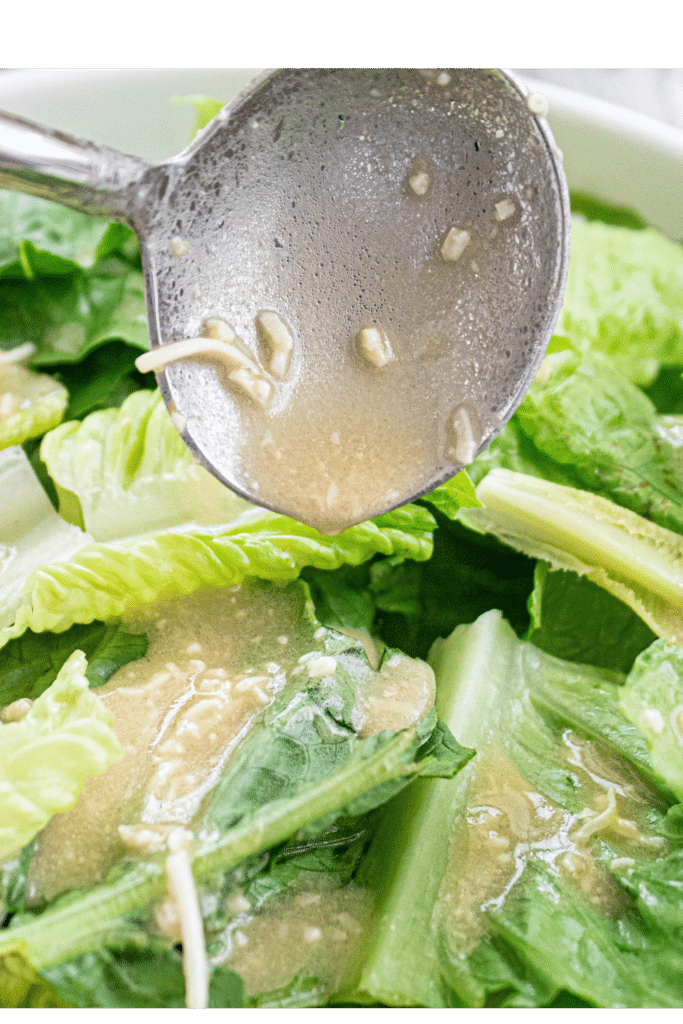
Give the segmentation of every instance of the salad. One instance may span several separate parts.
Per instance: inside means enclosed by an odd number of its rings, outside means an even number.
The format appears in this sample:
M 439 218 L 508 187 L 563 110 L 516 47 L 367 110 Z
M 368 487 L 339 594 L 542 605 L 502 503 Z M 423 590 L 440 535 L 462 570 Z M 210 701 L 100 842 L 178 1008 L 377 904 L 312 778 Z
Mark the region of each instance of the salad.
M 192 461 L 151 379 L 134 368 L 147 340 L 138 249 L 128 229 L 8 192 L 0 197 L 0 791 L 0 999 L 2 1007 L 592 1006 L 681 1007 L 683 993 L 683 249 L 632 215 L 575 195 L 570 274 L 565 304 L 539 376 L 507 427 L 470 468 L 419 501 L 330 537 L 277 514 L 247 505 Z M 202 102 L 205 119 L 219 106 Z

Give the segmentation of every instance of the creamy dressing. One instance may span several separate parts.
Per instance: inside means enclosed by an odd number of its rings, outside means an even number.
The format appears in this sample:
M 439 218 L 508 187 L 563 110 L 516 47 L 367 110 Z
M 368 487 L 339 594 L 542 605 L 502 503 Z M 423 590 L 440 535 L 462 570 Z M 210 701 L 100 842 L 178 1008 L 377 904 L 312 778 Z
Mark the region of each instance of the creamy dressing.
M 380 671 L 358 673 L 358 661 L 342 651 L 333 657 L 324 646 L 330 633 L 305 616 L 303 589 L 254 582 L 238 588 L 205 590 L 158 605 L 127 625 L 149 635 L 148 655 L 120 669 L 97 693 L 113 715 L 115 731 L 126 752 L 124 758 L 100 777 L 89 779 L 73 809 L 54 816 L 37 839 L 29 876 L 30 900 L 49 898 L 66 889 L 90 887 L 103 881 L 111 867 L 126 853 L 143 856 L 164 852 L 169 835 L 179 826 L 193 827 L 206 799 L 245 733 L 259 722 L 259 716 L 282 689 L 298 690 L 335 671 L 340 662 L 358 687 L 358 729 L 363 735 L 412 725 L 434 705 L 434 678 L 430 667 L 398 653 L 387 659 Z
M 542 795 L 523 778 L 503 749 L 489 748 L 478 756 L 471 768 L 467 814 L 455 824 L 446 874 L 441 886 L 435 916 L 439 926 L 445 930 L 451 947 L 465 957 L 487 933 L 486 911 L 502 905 L 521 878 L 527 863 L 540 860 L 560 879 L 578 887 L 601 914 L 618 919 L 629 906 L 629 898 L 603 865 L 592 858 L 589 839 L 598 834 L 638 851 L 638 856 L 662 854 L 664 842 L 657 837 L 644 835 L 639 827 L 653 803 L 652 793 L 615 759 L 594 743 L 566 730 L 563 735 L 563 752 L 568 768 L 572 769 L 578 785 L 577 796 L 584 805 L 579 813 L 570 813 Z M 627 871 L 636 862 L 624 856 L 613 861 L 612 868 Z
M 253 912 L 247 900 L 237 894 L 231 895 L 230 900 L 240 908 L 224 936 L 224 948 L 213 960 L 238 972 L 243 979 L 247 997 L 288 985 L 298 975 L 316 979 L 316 992 L 325 999 L 343 987 L 352 987 L 354 978 L 362 963 L 363 945 L 372 910 L 372 898 L 370 893 L 352 884 L 340 889 L 331 888 L 322 876 L 304 873 L 286 896 L 273 898 L 257 913 Z

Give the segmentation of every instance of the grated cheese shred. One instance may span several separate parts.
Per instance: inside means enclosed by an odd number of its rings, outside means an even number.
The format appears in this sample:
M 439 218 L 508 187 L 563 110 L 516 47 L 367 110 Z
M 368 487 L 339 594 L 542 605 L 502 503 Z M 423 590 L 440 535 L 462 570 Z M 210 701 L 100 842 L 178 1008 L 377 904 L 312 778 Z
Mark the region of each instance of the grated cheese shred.
M 183 948 L 183 970 L 186 987 L 186 1007 L 192 1009 L 206 1008 L 208 1004 L 209 972 L 205 946 L 203 926 L 198 894 L 192 871 L 187 845 L 189 833 L 179 826 L 168 835 L 167 844 L 170 852 L 165 863 L 168 880 L 169 892 L 177 908 Z

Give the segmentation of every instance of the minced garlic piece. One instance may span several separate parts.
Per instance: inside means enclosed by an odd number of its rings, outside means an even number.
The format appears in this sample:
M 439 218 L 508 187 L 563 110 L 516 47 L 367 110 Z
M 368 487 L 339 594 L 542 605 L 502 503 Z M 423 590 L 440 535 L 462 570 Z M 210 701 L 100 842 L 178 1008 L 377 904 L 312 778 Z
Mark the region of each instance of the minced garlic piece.
M 24 362 L 31 358 L 35 354 L 36 348 L 34 344 L 28 342 L 8 350 L 0 351 L 0 364 Z
M 312 660 L 307 663 L 307 669 L 309 678 L 317 678 L 334 675 L 337 666 L 337 662 L 335 658 L 330 656 L 321 656 Z
M 377 368 L 384 366 L 393 361 L 395 357 L 390 341 L 386 333 L 382 328 L 373 327 L 363 329 L 358 333 L 357 338 L 359 351 L 367 361 Z
M 229 379 L 240 386 L 256 403 L 264 407 L 268 404 L 271 396 L 271 386 L 268 381 L 256 374 L 250 369 L 246 367 L 240 367 L 228 373 Z
M 549 111 L 549 105 L 546 97 L 541 94 L 532 94 L 527 97 L 526 102 L 528 109 L 534 114 L 545 117 Z
M 284 378 L 289 368 L 294 347 L 294 339 L 289 327 L 277 313 L 269 310 L 263 310 L 257 314 L 256 321 L 257 327 L 270 350 L 271 355 L 269 368 L 271 373 L 280 379 Z
M 18 396 L 9 392 L 0 395 L 0 420 L 5 420 L 10 418 L 17 413 L 21 409 L 22 401 Z
M 508 198 L 505 198 L 494 205 L 496 221 L 503 221 L 509 219 L 516 211 L 516 205 L 512 199 Z
M 175 258 L 181 258 L 189 254 L 190 250 L 190 243 L 186 240 L 179 237 L 175 237 L 171 239 L 170 247 L 171 255 Z
M 416 195 L 423 196 L 426 194 L 429 189 L 431 182 L 429 174 L 424 171 L 417 171 L 409 176 L 408 181 L 409 186 Z
M 33 702 L 27 698 L 20 698 L 5 707 L 0 716 L 3 722 L 8 723 L 21 721 L 31 709 Z
M 441 247 L 441 252 L 444 259 L 448 261 L 456 261 L 459 259 L 470 242 L 471 237 L 468 231 L 454 226 L 455 227 L 451 227 Z
M 459 405 L 453 413 L 451 420 L 451 429 L 455 436 L 455 442 L 450 452 L 457 462 L 463 465 L 469 465 L 476 456 L 480 439 L 476 437 L 473 422 L 472 415 L 464 405 Z
M 208 318 L 204 320 L 202 332 L 203 337 L 226 342 L 234 342 L 237 338 L 235 332 L 229 324 L 220 318 Z

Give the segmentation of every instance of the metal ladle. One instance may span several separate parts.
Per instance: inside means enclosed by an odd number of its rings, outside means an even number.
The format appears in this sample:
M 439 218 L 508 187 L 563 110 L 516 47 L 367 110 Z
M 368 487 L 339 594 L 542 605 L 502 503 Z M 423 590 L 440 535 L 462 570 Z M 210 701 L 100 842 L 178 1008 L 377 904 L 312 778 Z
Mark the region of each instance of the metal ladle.
M 560 309 L 569 262 L 569 201 L 560 158 L 540 104 L 512 74 L 498 70 L 288 69 L 263 74 L 227 105 L 183 153 L 157 165 L 4 115 L 0 116 L 0 187 L 26 192 L 132 225 L 141 244 L 151 347 L 206 334 L 207 320 L 231 326 L 267 384 L 267 407 L 250 400 L 224 366 L 208 355 L 177 360 L 158 372 L 159 385 L 186 442 L 199 460 L 229 487 L 250 500 L 331 532 L 399 506 L 453 476 L 492 440 L 511 416 L 537 372 Z M 285 374 L 273 375 L 268 345 L 256 317 L 265 310 L 277 314 L 294 343 Z M 378 366 L 366 356 L 362 331 L 374 331 L 394 358 Z

